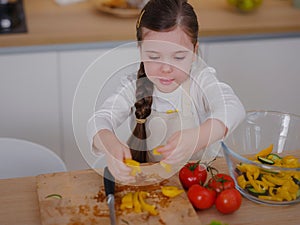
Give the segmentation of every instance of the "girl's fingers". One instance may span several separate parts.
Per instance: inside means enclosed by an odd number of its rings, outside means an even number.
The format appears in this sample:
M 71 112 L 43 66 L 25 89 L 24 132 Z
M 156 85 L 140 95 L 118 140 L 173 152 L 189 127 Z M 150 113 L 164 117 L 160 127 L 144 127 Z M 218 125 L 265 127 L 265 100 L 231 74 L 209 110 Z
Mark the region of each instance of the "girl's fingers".
M 124 158 L 127 159 L 131 159 L 132 157 L 131 153 L 129 149 L 125 149 L 124 152 Z
M 173 150 L 171 151 L 167 151 L 165 152 L 163 161 L 168 164 L 174 164 L 179 163 L 183 161 L 187 162 L 186 161 L 188 160 L 187 155 L 188 157 L 187 152 L 184 151 L 184 149 L 180 149 L 180 148 L 178 145 L 177 148 L 173 148 Z
M 171 151 L 175 150 L 176 145 L 173 144 L 173 142 L 171 143 L 169 143 L 162 147 L 158 149 L 158 153 L 159 152 L 163 154 L 164 154 L 168 152 L 173 152 Z
M 117 167 L 112 167 L 114 168 L 110 169 L 112 174 L 116 180 L 120 181 L 118 182 L 127 183 L 134 182 L 135 180 L 135 178 L 131 176 L 130 172 L 131 172 L 130 168 L 129 171 L 123 170 L 122 169 Z

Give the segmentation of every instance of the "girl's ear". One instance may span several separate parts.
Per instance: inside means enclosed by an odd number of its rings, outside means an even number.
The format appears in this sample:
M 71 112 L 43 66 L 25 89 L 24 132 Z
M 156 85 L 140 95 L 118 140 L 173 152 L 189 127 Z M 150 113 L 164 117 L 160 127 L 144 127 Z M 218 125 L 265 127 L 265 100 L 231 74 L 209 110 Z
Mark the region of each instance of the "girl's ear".
M 140 45 L 138 46 L 139 50 L 140 58 L 141 62 L 143 62 L 142 47 L 141 45 Z
M 199 42 L 197 42 L 194 47 L 194 51 L 193 60 L 194 62 L 195 60 L 198 56 L 198 54 Z

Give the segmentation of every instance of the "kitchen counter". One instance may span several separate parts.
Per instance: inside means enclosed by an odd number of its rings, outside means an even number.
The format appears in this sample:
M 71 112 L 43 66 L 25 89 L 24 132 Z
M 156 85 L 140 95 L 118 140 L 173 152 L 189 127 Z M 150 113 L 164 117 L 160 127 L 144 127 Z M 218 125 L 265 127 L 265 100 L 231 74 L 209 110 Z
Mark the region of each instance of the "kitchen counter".
M 0 224 L 19 225 L 41 225 L 41 221 L 39 211 L 39 206 L 36 185 L 36 177 L 23 177 L 25 178 L 4 179 L 0 181 L 0 200 L 2 207 L 0 211 Z M 260 205 L 243 198 L 243 201 L 240 209 L 232 214 L 224 215 L 218 212 L 215 207 L 213 207 L 207 210 L 197 211 L 200 220 L 202 225 L 207 225 L 213 220 L 218 220 L 231 225 L 250 225 L 273 224 L 284 224 L 295 225 L 299 224 L 298 214 L 299 212 L 299 204 L 293 205 L 291 206 L 279 207 Z M 222 172 L 228 172 L 224 158 L 219 158 L 212 164 Z M 79 175 L 83 171 L 78 171 Z
M 107 14 L 98 11 L 94 8 L 89 0 L 82 2 L 62 6 L 55 3 L 54 0 L 24 0 L 24 4 L 27 23 L 28 32 L 21 34 L 4 34 L 0 35 L 0 47 L 43 46 L 49 46 L 71 44 L 78 44 L 112 42 L 126 41 L 135 39 L 135 24 L 136 18 L 120 18 Z M 262 6 L 256 12 L 250 13 L 239 13 L 228 5 L 225 0 L 189 0 L 194 7 L 199 19 L 200 27 L 200 39 L 207 40 L 220 37 L 222 38 L 235 37 L 244 38 L 242 37 L 295 35 L 300 37 L 300 9 L 294 8 L 290 0 L 265 0 Z

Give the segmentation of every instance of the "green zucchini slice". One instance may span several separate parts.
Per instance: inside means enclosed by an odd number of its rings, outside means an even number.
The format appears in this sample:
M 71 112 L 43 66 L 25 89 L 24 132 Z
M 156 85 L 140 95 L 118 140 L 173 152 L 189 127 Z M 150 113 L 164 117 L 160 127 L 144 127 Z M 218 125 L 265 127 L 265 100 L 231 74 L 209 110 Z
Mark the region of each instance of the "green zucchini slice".
M 265 164 L 272 165 L 275 163 L 273 160 L 268 159 L 264 157 L 258 156 L 257 159 L 261 162 Z
M 266 195 L 267 193 L 267 191 L 265 190 L 260 191 L 262 192 L 256 191 L 253 187 L 249 187 L 248 189 L 247 187 L 248 192 L 253 195 L 255 196 L 262 195 Z
M 273 160 L 274 161 L 282 159 L 280 156 L 274 153 L 270 153 L 267 157 L 267 159 Z
M 62 196 L 59 194 L 50 194 L 45 197 L 46 199 L 49 198 L 62 199 Z

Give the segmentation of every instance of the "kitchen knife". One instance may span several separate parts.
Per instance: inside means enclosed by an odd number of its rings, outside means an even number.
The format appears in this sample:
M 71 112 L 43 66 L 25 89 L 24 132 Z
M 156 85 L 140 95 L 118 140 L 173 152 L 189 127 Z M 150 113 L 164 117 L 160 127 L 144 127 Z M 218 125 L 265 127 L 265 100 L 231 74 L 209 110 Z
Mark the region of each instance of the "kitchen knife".
M 104 185 L 107 202 L 109 209 L 111 225 L 116 225 L 116 221 L 115 206 L 115 195 L 114 197 L 115 189 L 115 180 L 114 178 L 107 167 L 105 167 L 104 172 Z

